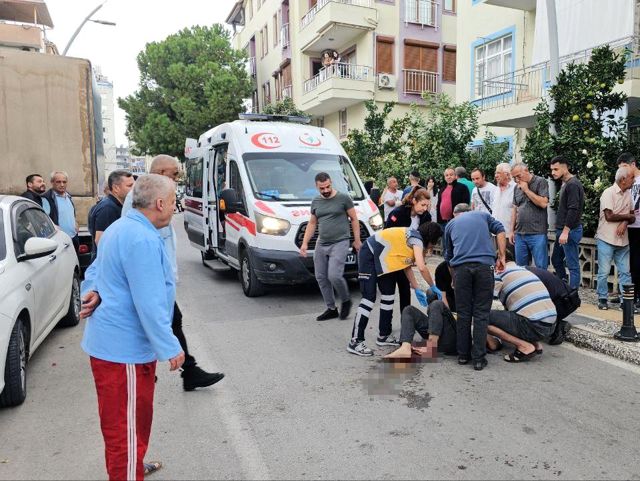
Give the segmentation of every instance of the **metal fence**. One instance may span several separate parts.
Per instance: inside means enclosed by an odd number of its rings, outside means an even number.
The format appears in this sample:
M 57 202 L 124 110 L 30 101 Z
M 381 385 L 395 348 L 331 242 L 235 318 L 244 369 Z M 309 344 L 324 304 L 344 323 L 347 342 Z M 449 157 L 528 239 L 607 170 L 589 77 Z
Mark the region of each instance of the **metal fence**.
M 421 94 L 425 92 L 437 93 L 439 81 L 438 83 L 439 73 L 412 69 L 403 69 L 404 89 L 404 94 Z
M 357 65 L 346 63 L 335 63 L 320 70 L 316 76 L 304 82 L 304 93 L 310 92 L 316 89 L 320 84 L 329 79 L 336 78 L 366 81 L 373 80 L 374 76 L 372 67 L 368 66 Z

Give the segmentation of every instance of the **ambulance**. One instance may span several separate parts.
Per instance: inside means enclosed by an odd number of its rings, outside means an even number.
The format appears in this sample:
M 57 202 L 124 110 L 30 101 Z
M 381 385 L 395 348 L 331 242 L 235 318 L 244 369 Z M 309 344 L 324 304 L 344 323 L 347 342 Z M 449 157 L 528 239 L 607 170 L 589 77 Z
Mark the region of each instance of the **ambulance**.
M 299 251 L 310 216 L 311 200 L 318 195 L 314 178 L 319 171 L 328 173 L 336 190 L 346 193 L 353 199 L 360 224 L 360 237 L 363 242 L 377 230 L 383 228 L 383 220 L 376 205 L 369 197 L 360 178 L 339 142 L 331 132 L 324 128 L 309 126 L 307 118 L 275 115 L 241 114 L 239 120 L 220 125 L 202 134 L 198 140 L 187 139 L 185 145 L 186 170 L 184 208 L 184 226 L 191 245 L 200 250 L 203 264 L 217 270 L 221 268 L 237 270 L 245 296 L 252 297 L 263 295 L 266 285 L 290 285 L 314 281 L 313 252 L 318 234 L 314 232 L 306 258 L 301 256 Z M 352 247 L 346 258 L 345 276 L 357 276 L 357 256 Z

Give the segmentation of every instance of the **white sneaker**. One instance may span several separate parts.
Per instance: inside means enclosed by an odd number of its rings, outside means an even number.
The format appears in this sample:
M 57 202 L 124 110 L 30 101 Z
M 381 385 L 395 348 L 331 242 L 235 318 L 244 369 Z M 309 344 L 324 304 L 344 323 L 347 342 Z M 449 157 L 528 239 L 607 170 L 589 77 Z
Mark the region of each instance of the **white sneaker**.
M 390 334 L 390 335 L 383 337 L 378 337 L 375 343 L 379 346 L 398 346 L 401 344 L 400 342 L 394 335 Z
M 348 344 L 347 351 L 353 354 L 360 356 L 373 356 L 373 351 L 367 347 L 364 341 L 352 341 Z

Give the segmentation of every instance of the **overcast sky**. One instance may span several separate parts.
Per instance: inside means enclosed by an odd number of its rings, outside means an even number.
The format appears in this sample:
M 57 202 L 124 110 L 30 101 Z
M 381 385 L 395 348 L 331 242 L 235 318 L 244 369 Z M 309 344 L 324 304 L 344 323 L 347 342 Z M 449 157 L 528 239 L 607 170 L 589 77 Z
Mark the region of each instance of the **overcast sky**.
M 110 0 L 91 18 L 116 22 L 116 27 L 87 22 L 69 50 L 68 55 L 90 59 L 93 64 L 101 67 L 103 74 L 114 82 L 114 98 L 123 97 L 135 91 L 139 80 L 136 57 L 148 42 L 161 40 L 183 28 L 195 25 L 210 25 L 216 23 L 224 23 L 236 0 Z M 63 51 L 72 34 L 82 21 L 103 0 L 46 0 L 55 28 L 47 32 L 48 38 L 58 46 L 59 52 Z M 124 111 L 119 110 L 116 103 L 115 127 L 117 145 L 126 144 Z

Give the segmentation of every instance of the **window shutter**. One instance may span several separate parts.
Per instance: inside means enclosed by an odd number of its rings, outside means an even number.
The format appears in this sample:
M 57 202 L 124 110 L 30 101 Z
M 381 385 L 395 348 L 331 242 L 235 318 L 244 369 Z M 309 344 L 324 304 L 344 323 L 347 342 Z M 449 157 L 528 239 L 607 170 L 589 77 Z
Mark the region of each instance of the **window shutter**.
M 420 70 L 421 68 L 420 56 L 421 52 L 421 47 L 414 45 L 405 45 L 404 54 L 404 65 L 405 69 L 411 69 Z
M 456 82 L 456 48 L 452 47 L 444 46 L 443 73 L 443 80 L 447 81 Z
M 421 69 L 430 72 L 438 72 L 438 49 L 431 47 L 422 47 L 421 50 Z
M 287 87 L 291 85 L 292 85 L 291 74 L 291 64 L 289 64 L 284 67 L 282 71 L 283 83 L 283 88 Z
M 387 38 L 376 38 L 376 73 L 386 73 L 393 74 L 394 70 L 393 59 L 394 44 L 392 38 L 390 42 Z

